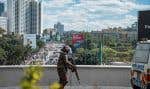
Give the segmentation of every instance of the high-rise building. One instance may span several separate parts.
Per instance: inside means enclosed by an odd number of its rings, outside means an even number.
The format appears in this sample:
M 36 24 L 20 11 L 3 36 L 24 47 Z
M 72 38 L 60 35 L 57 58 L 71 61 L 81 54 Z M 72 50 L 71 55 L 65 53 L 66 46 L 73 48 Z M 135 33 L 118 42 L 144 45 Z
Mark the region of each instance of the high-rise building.
M 58 31 L 61 36 L 64 32 L 64 25 L 59 22 L 56 24 L 54 24 L 54 27 L 57 31 L 57 33 Z
M 7 8 L 8 14 L 7 12 L 8 20 L 8 32 L 10 33 L 14 32 L 12 33 L 19 34 L 40 34 L 41 32 L 41 16 L 40 18 L 41 10 L 41 2 L 40 2 L 37 0 L 7 0 Z
M 41 10 L 42 6 L 42 0 L 41 1 L 39 0 L 38 7 L 38 16 L 39 14 L 38 19 L 38 33 L 40 36 L 41 32 L 41 27 L 42 23 L 41 22 L 42 19 L 41 16 L 42 18 L 41 14 L 42 8 Z
M 6 34 L 7 32 L 7 17 L 0 17 L 0 28 L 4 29 Z
M 4 11 L 4 3 L 0 2 L 0 15 L 1 17 Z

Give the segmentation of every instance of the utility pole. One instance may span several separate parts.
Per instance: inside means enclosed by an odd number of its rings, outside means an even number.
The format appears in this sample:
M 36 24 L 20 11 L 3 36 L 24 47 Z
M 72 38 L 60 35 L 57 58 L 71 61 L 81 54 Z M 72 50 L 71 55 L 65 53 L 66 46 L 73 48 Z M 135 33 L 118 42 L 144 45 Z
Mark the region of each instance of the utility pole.
M 100 36 L 101 40 L 99 40 L 99 49 L 98 56 L 99 62 L 98 60 L 99 65 L 102 65 L 102 60 L 103 62 L 102 57 L 103 53 L 102 55 L 103 50 L 102 52 L 103 48 L 103 33 L 99 33 L 99 38 Z
M 85 35 L 86 42 L 85 47 L 85 64 L 87 64 L 87 32 L 86 30 Z

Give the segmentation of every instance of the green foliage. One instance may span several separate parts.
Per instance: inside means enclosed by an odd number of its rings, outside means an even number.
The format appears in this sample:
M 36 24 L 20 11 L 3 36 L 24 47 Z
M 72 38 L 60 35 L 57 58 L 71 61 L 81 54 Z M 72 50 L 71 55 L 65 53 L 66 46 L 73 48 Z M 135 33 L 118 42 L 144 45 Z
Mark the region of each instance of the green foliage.
M 1 65 L 18 65 L 22 63 L 26 60 L 27 54 L 28 56 L 31 52 L 31 47 L 29 46 L 23 46 L 22 41 L 22 40 L 13 35 L 10 35 L 0 38 L 0 45 L 1 53 L 4 53 L 1 55 L 5 54 L 2 59 L 3 61 L 0 62 Z
M 121 34 L 119 36 L 116 34 L 111 33 L 105 34 L 105 32 L 102 36 L 102 34 L 95 34 L 94 32 L 94 35 L 89 32 L 82 32 L 82 35 L 83 33 L 85 39 L 83 45 L 82 43 L 81 48 L 77 48 L 76 51 L 76 56 L 79 60 L 80 59 L 85 62 L 87 59 L 88 61 L 88 59 L 87 55 L 91 55 L 91 59 L 96 59 L 97 56 L 98 58 L 99 46 L 100 46 L 99 43 L 101 42 L 103 47 L 103 51 L 102 55 L 103 59 L 104 62 L 113 61 L 123 61 L 128 62 L 126 61 L 130 62 L 133 56 L 133 48 L 135 48 L 135 45 L 136 41 L 129 41 L 123 38 L 118 38 Z M 68 43 L 71 43 L 71 41 L 69 42 L 68 40 Z M 120 30 L 123 28 L 119 28 Z M 116 29 L 118 28 L 113 28 Z
M 1 48 L 0 49 L 0 62 L 1 64 L 4 60 L 5 62 L 5 57 L 6 53 L 5 55 L 5 50 Z
M 41 89 L 38 84 L 38 83 L 42 77 L 43 75 L 43 68 L 39 65 L 35 65 L 37 66 L 31 66 L 26 69 L 25 72 L 24 76 L 21 81 L 20 84 L 21 89 Z M 61 85 L 57 82 L 53 83 L 53 84 L 49 86 L 49 89 L 60 89 L 61 87 Z
M 85 51 L 84 48 L 77 48 L 76 51 L 77 54 L 84 54 Z
M 91 43 L 90 45 L 91 49 L 93 49 L 97 48 L 97 44 L 95 43 Z
M 5 54 L 5 50 L 1 48 L 0 49 L 0 59 L 3 59 Z
M 116 56 L 117 51 L 113 49 L 108 47 L 104 47 L 103 50 L 103 59 L 106 59 L 102 61 L 108 62 L 106 61 L 110 60 L 113 60 Z
M 45 44 L 43 41 L 38 39 L 37 42 L 37 46 L 40 48 L 42 48 Z
M 90 54 L 91 53 L 95 55 L 98 53 L 99 49 L 100 48 L 97 48 L 90 50 Z
M 0 34 L 4 34 L 4 32 L 7 32 L 2 28 L 0 26 Z
M 117 51 L 113 49 L 108 47 L 104 47 L 103 50 L 103 59 L 106 59 L 103 61 L 107 62 L 108 60 L 111 61 L 121 61 L 125 62 L 129 61 L 127 62 L 131 61 L 131 60 L 133 56 L 133 50 L 132 49 L 128 49 L 128 50 L 123 52 L 121 51 Z
M 25 75 L 21 81 L 21 85 L 20 83 L 21 89 L 41 89 L 38 87 L 38 83 L 37 82 L 41 79 L 42 75 L 42 67 L 38 66 L 30 66 L 30 67 L 26 69 L 25 74 Z
M 48 34 L 49 34 L 47 29 L 45 29 L 44 31 L 43 29 L 43 34 L 47 35 Z
M 52 85 L 50 85 L 49 89 L 61 89 L 61 85 L 57 82 L 53 83 Z
M 92 39 L 92 35 L 88 32 L 84 32 L 83 34 L 84 36 L 87 40 L 91 40 Z
M 120 60 L 118 61 L 125 61 L 123 62 L 131 61 L 133 56 L 133 50 L 126 50 L 128 51 L 121 52 L 117 52 L 117 58 L 118 56 Z

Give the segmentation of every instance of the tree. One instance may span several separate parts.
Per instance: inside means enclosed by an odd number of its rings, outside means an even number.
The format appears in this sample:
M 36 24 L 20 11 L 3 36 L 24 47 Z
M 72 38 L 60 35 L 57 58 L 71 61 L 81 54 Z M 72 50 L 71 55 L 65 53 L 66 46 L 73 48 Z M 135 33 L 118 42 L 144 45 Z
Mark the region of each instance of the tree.
M 130 62 L 132 60 L 133 54 L 133 50 L 130 50 L 122 52 L 117 52 L 117 56 L 119 59 L 115 61 L 119 61 Z
M 7 32 L 2 28 L 0 26 L 0 34 L 4 34 L 4 32 Z
M 4 63 L 5 59 L 5 50 L 1 48 L 0 49 L 0 64 L 2 65 Z
M 37 45 L 39 48 L 43 47 L 45 43 L 41 40 L 37 40 Z
M 97 48 L 97 44 L 95 43 L 90 43 L 89 45 L 89 49 L 92 49 L 90 50 Z
M 43 34 L 48 34 L 48 32 L 46 28 L 44 31 L 43 29 Z
M 90 45 L 92 42 L 92 35 L 88 32 L 84 32 L 83 34 L 85 39 L 84 44 L 83 48 L 84 47 L 86 49 L 91 49 L 91 45 Z
M 104 47 L 103 50 L 103 59 L 106 59 L 104 60 L 107 64 L 108 60 L 113 61 L 116 56 L 117 51 L 113 49 L 108 47 Z
M 85 51 L 84 48 L 77 48 L 76 51 L 77 54 L 84 54 Z
M 3 60 L 0 64 L 3 65 L 18 65 L 25 61 L 26 60 L 26 56 L 30 53 L 31 53 L 31 47 L 26 46 L 24 47 L 20 39 L 18 39 L 14 36 L 8 36 L 0 38 L 0 56 L 1 60 Z
M 91 50 L 90 49 L 90 53 L 94 54 L 95 55 L 98 53 L 99 49 L 100 48 L 95 48 Z

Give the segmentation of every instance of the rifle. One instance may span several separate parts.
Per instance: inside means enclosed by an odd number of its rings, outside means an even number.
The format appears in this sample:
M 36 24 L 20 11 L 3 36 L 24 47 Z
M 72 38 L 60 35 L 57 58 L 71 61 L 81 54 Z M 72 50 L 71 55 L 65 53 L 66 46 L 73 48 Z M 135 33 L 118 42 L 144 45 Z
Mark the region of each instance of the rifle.
M 78 72 L 76 66 L 75 66 L 74 70 L 77 80 L 79 83 L 80 85 L 80 80 Z
M 77 80 L 79 83 L 80 85 L 80 80 L 79 75 L 77 69 L 77 68 L 74 64 L 72 65 L 68 65 L 68 67 L 72 72 L 76 72 L 75 73 Z
M 76 68 L 74 61 L 73 62 L 73 58 L 69 58 L 68 61 L 69 59 L 70 65 L 68 65 L 68 68 L 71 69 L 72 72 L 76 72 L 75 73 L 77 80 L 79 83 L 80 85 L 80 80 L 79 75 L 77 70 L 77 66 Z

